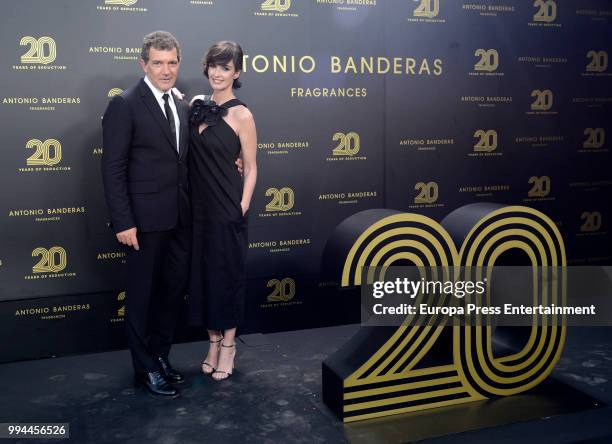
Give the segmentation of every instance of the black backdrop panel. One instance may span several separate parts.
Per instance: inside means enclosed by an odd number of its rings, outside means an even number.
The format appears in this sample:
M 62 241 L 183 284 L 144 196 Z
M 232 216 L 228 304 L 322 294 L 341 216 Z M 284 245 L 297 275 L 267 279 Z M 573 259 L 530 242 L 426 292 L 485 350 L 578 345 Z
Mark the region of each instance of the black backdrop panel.
M 351 296 L 334 294 L 318 275 L 326 240 L 337 224 L 354 213 L 371 208 L 388 208 L 425 214 L 439 220 L 462 204 L 487 201 L 531 206 L 549 214 L 561 229 L 573 264 L 610 263 L 610 232 L 612 68 L 608 66 L 612 33 L 612 7 L 607 0 L 534 2 L 518 0 L 396 0 L 320 2 L 313 0 L 94 0 L 85 2 L 22 0 L 3 13 L 0 30 L 3 89 L 0 94 L 3 158 L 0 170 L 0 295 L 4 327 L 19 332 L 28 352 L 6 351 L 1 360 L 110 348 L 122 345 L 121 323 L 111 321 L 120 304 L 125 254 L 108 228 L 99 168 L 102 145 L 100 120 L 110 97 L 135 83 L 143 73 L 137 63 L 143 35 L 158 28 L 174 33 L 183 46 L 179 88 L 189 96 L 211 92 L 201 73 L 201 59 L 208 46 L 221 39 L 237 40 L 245 48 L 244 87 L 236 93 L 251 108 L 257 122 L 259 178 L 249 215 L 249 318 L 244 331 L 270 331 L 356 321 L 345 303 Z M 64 348 L 35 346 L 27 336 L 52 328 L 69 339 Z M 83 305 L 95 308 L 75 310 L 63 318 L 37 313 L 22 316 L 19 309 Z M 84 325 L 88 325 L 85 344 L 75 338 Z

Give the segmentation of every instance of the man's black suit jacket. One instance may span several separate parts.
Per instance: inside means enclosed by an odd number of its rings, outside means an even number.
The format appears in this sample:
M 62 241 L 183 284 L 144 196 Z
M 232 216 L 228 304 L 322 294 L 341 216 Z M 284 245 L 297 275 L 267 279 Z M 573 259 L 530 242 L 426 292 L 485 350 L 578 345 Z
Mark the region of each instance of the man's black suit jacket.
M 136 226 L 139 232 L 148 232 L 169 230 L 181 225 L 189 225 L 191 220 L 188 188 L 189 110 L 188 104 L 174 96 L 180 122 L 180 148 L 178 152 L 165 115 L 148 85 L 141 79 L 137 85 L 112 98 L 103 117 L 103 140 L 102 173 L 106 198 L 113 230 L 117 233 Z

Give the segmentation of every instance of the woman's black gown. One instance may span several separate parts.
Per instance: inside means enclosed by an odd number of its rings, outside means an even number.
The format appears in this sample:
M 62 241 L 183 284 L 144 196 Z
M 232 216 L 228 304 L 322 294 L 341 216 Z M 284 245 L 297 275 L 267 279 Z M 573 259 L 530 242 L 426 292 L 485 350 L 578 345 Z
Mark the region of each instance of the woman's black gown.
M 199 123 L 194 123 L 193 116 L 197 103 L 192 106 L 192 121 L 190 131 L 190 155 L 189 166 L 193 219 L 193 252 L 191 270 L 189 304 L 190 324 L 201 325 L 208 329 L 223 330 L 237 327 L 243 319 L 245 298 L 245 268 L 248 245 L 247 236 L 247 217 L 242 215 L 241 202 L 243 182 L 235 164 L 241 150 L 240 138 L 222 117 L 225 108 L 244 104 L 237 99 L 233 99 L 220 106 L 215 105 L 214 111 L 223 110 L 216 118 L 201 120 L 209 124 L 200 134 Z

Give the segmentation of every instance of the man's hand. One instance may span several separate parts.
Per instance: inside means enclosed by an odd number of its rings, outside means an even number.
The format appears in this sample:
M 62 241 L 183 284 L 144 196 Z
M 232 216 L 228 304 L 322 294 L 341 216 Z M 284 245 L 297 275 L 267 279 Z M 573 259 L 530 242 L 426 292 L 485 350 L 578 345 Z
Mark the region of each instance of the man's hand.
M 235 164 L 237 167 L 237 169 L 241 176 L 243 175 L 243 163 L 241 158 L 240 157 L 236 160 Z
M 119 242 L 125 245 L 131 246 L 138 251 L 139 247 L 137 239 L 137 229 L 138 228 L 134 227 L 127 230 L 117 233 L 116 236 Z

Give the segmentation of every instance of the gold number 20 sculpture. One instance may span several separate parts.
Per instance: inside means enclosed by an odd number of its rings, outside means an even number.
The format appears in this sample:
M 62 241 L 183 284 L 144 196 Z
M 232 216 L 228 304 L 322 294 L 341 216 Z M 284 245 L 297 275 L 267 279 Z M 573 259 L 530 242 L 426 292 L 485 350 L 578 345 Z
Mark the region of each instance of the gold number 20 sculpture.
M 513 327 L 510 331 L 517 348 L 503 356 L 494 353 L 492 344 L 496 330 L 488 325 L 435 325 L 387 327 L 362 327 L 356 335 L 323 362 L 323 401 L 345 422 L 349 422 L 517 394 L 531 389 L 546 379 L 560 358 L 566 334 L 565 319 L 551 323 L 544 317 L 534 316 L 531 327 Z M 383 209 L 368 210 L 353 215 L 340 224 L 329 239 L 324 253 L 323 266 L 340 278 L 342 287 L 359 286 L 367 280 L 362 274 L 362 267 L 385 267 L 399 264 L 426 267 L 448 267 L 465 270 L 469 267 L 492 267 L 502 254 L 519 252 L 536 273 L 546 273 L 546 267 L 557 267 L 563 274 L 561 282 L 565 282 L 564 269 L 566 258 L 563 241 L 555 224 L 545 214 L 528 207 L 478 203 L 461 207 L 450 214 L 440 223 L 426 216 Z M 534 304 L 564 301 L 565 286 L 541 275 L 542 282 L 550 282 L 549 287 L 534 290 Z

